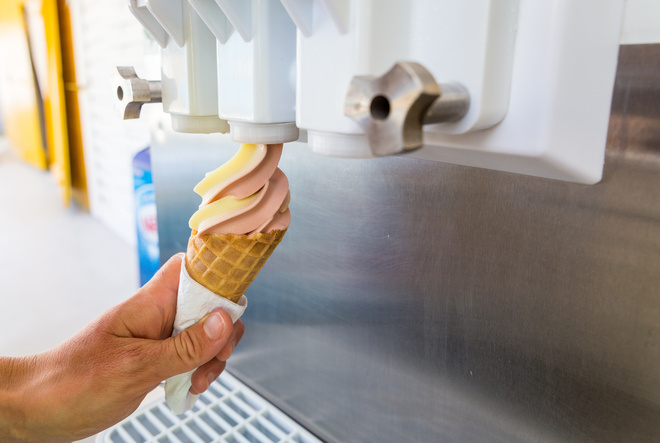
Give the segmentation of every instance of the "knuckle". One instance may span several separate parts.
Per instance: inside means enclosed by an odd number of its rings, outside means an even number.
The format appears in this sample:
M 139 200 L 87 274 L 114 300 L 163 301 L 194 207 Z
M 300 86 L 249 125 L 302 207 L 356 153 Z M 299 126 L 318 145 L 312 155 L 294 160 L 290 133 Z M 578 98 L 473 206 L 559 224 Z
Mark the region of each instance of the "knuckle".
M 236 337 L 235 341 L 238 342 L 242 337 L 244 333 L 245 329 L 243 322 L 239 320 L 234 326 L 235 337 Z
M 193 336 L 188 330 L 184 330 L 180 334 L 176 336 L 174 340 L 175 352 L 179 359 L 187 365 L 192 366 L 197 364 L 202 351 L 202 345 L 197 337 Z

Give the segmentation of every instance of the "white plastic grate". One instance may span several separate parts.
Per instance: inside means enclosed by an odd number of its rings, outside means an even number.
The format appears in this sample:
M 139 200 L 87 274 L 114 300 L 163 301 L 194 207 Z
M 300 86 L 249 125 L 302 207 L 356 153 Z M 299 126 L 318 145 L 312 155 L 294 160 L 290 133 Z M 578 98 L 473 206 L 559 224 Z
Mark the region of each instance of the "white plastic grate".
M 281 442 L 310 443 L 321 443 L 319 440 L 260 396 L 225 371 L 202 395 L 191 411 L 181 415 L 174 415 L 165 403 L 163 397 L 141 407 L 126 419 L 97 436 L 96 443 L 141 443 L 148 442 L 171 443 L 202 443 L 217 442 L 240 443 L 277 443 Z

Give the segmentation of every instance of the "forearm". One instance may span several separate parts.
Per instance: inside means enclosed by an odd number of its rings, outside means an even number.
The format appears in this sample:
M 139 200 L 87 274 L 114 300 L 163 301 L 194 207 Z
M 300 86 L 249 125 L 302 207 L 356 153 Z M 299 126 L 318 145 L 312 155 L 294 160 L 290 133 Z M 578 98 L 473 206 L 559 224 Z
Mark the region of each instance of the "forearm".
M 26 407 L 24 400 L 25 396 L 25 388 L 32 376 L 35 358 L 31 357 L 12 358 L 8 357 L 0 357 L 0 441 L 5 442 L 19 442 L 28 441 L 29 437 L 25 427 Z

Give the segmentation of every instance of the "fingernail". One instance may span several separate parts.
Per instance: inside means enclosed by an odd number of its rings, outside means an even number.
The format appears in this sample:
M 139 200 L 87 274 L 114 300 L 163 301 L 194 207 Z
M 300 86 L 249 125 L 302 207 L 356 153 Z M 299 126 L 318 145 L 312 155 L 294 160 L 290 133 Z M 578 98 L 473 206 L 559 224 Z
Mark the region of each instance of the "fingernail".
M 215 341 L 216 340 L 221 339 L 226 328 L 225 329 L 224 319 L 220 313 L 216 312 L 211 314 L 206 320 L 204 324 L 204 330 L 208 338 Z
M 235 345 L 234 343 L 231 343 L 227 345 L 227 346 L 229 350 L 227 351 L 223 350 L 222 355 L 218 357 L 220 361 L 227 361 L 233 352 Z
M 213 383 L 218 376 L 214 372 L 210 372 L 207 375 L 207 379 L 209 387 L 212 383 Z

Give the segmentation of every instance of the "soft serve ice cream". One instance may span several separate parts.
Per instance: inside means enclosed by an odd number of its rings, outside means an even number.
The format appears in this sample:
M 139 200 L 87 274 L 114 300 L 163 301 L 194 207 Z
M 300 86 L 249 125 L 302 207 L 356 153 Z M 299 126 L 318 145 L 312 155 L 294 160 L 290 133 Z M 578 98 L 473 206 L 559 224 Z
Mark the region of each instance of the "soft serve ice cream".
M 190 220 L 191 235 L 186 256 L 185 265 L 190 277 L 215 293 L 234 302 L 240 299 L 283 236 L 290 223 L 288 179 L 277 166 L 282 153 L 282 145 L 255 145 L 243 144 L 235 156 L 216 170 L 207 173 L 205 177 L 193 190 L 203 198 L 199 210 L 194 213 Z
M 200 208 L 190 219 L 189 227 L 199 235 L 211 233 L 224 234 L 244 234 L 249 235 L 259 232 L 266 233 L 287 228 L 290 221 L 290 213 L 288 207 L 290 197 L 287 177 L 277 166 L 282 152 L 282 145 L 259 145 L 243 144 L 235 156 L 216 170 L 207 173 L 205 177 L 193 190 L 203 198 Z

